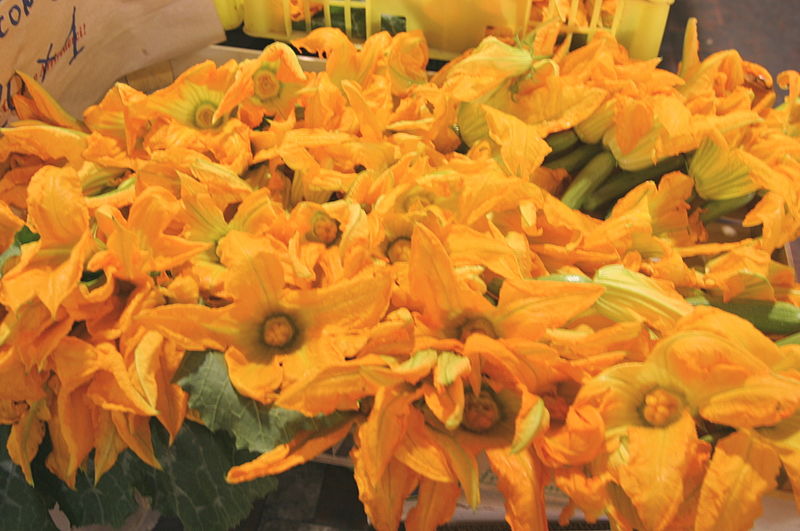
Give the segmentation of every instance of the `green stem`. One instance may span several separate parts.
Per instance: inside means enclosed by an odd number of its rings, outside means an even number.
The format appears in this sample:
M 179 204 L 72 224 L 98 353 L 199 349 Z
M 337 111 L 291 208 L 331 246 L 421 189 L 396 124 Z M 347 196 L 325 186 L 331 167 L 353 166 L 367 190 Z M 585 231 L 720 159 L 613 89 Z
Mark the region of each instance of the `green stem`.
M 685 163 L 683 157 L 679 155 L 665 159 L 653 166 L 641 170 L 620 172 L 597 189 L 587 201 L 584 206 L 586 210 L 593 211 L 618 198 L 637 186 L 649 180 L 653 180 L 667 173 L 684 168 Z
M 570 184 L 561 199 L 563 203 L 572 208 L 579 209 L 591 193 L 608 178 L 616 167 L 616 160 L 610 152 L 602 151 L 591 159 Z
M 800 332 L 788 336 L 776 341 L 776 344 L 780 346 L 787 345 L 796 344 L 800 344 Z
M 547 156 L 545 160 L 551 160 L 566 153 L 569 150 L 578 144 L 579 139 L 574 130 L 570 129 L 568 130 L 562 131 L 550 134 L 545 139 L 552 151 Z
M 712 200 L 707 202 L 704 206 L 700 218 L 703 223 L 707 223 L 715 220 L 727 214 L 736 210 L 752 201 L 756 194 L 755 191 L 741 196 L 728 199 Z
M 542 166 L 552 169 L 564 169 L 571 175 L 573 175 L 584 166 L 598 153 L 602 150 L 601 144 L 585 144 L 579 146 L 567 154 L 552 161 L 545 162 Z

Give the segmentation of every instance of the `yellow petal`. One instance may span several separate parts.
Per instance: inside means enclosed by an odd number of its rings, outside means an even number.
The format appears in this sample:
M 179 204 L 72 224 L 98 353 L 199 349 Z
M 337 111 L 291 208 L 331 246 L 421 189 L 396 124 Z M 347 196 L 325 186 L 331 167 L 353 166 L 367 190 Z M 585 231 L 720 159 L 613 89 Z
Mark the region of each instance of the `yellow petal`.
M 594 407 L 588 404 L 580 404 L 571 406 L 567 414 L 565 425 L 548 433 L 533 442 L 539 456 L 547 466 L 555 468 L 566 465 L 580 465 L 593 460 L 600 450 L 604 441 L 604 423 L 599 411 Z
M 419 474 L 433 481 L 442 482 L 455 481 L 455 476 L 442 449 L 431 435 L 421 412 L 415 409 L 409 415 L 406 435 L 400 442 L 395 450 L 395 458 Z
M 113 423 L 112 418 L 112 413 L 104 410 L 100 410 L 96 412 L 95 424 L 96 430 L 94 445 L 95 449 L 93 458 L 95 486 L 99 482 L 100 478 L 109 470 L 113 467 L 117 460 L 118 456 L 126 447 L 125 442 L 118 436 L 116 427 Z
M 374 404 L 368 418 L 358 429 L 358 437 L 359 444 L 370 450 L 361 453 L 359 465 L 371 484 L 379 483 L 388 465 L 392 459 L 395 449 L 405 434 L 413 401 L 418 399 L 421 393 L 406 386 L 396 386 L 379 389 L 375 396 Z
M 45 405 L 43 399 L 33 403 L 18 422 L 12 425 L 7 444 L 8 455 L 22 470 L 26 480 L 30 485 L 34 484 L 30 465 L 35 456 L 44 437 L 45 427 L 41 417 L 43 413 L 42 409 Z
M 32 77 L 21 71 L 17 71 L 16 74 L 23 82 L 23 86 L 20 95 L 25 98 L 31 100 L 35 114 L 31 116 L 24 116 L 20 113 L 18 113 L 19 118 L 24 120 L 29 119 L 34 119 L 43 121 L 50 124 L 80 131 L 86 130 L 82 124 L 65 110 L 44 88 L 41 84 Z
M 717 442 L 701 492 L 695 530 L 702 531 L 720 529 L 746 529 L 751 527 L 762 511 L 760 500 L 763 495 L 776 487 L 776 478 L 780 468 L 780 462 L 774 450 L 743 432 L 737 432 Z
M 411 241 L 410 275 L 411 289 L 414 296 L 421 298 L 426 309 L 426 315 L 431 317 L 432 325 L 436 327 L 444 326 L 447 319 L 455 314 L 460 313 L 461 305 L 457 296 L 458 288 L 450 260 L 443 245 L 431 231 L 420 224 L 416 224 Z
M 512 454 L 505 448 L 498 448 L 485 451 L 492 469 L 498 478 L 498 488 L 503 494 L 506 512 L 505 519 L 513 529 L 543 530 L 548 528 L 547 521 L 547 513 L 545 509 L 544 488 L 546 484 L 545 469 L 534 453 L 528 450 Z
M 315 432 L 302 431 L 297 433 L 291 442 L 283 444 L 247 463 L 233 467 L 227 472 L 226 481 L 234 484 L 252 480 L 257 478 L 280 473 L 309 461 L 344 438 L 349 432 L 356 418 L 352 417 L 337 425 Z
M 696 438 L 696 429 L 693 420 L 687 411 L 679 420 L 664 428 L 632 427 L 628 429 L 628 440 L 627 445 L 628 461 L 619 471 L 619 483 L 634 504 L 640 517 L 648 529 L 658 530 L 665 529 L 678 510 L 683 497 L 683 476 L 688 465 L 688 456 L 685 449 L 690 447 L 690 441 Z
M 369 355 L 336 365 L 328 366 L 307 378 L 298 380 L 289 386 L 281 390 L 275 404 L 281 407 L 298 411 L 307 416 L 332 413 L 337 410 L 357 410 L 359 400 L 365 397 L 374 395 L 380 387 L 388 386 L 403 380 L 400 376 L 395 377 L 392 371 L 385 367 L 385 361 L 381 358 Z
M 500 157 L 509 173 L 527 180 L 541 164 L 546 156 L 551 150 L 548 144 L 544 141 L 536 127 L 528 125 L 511 115 L 485 105 L 486 120 L 488 125 L 490 138 L 499 145 Z
M 718 393 L 711 397 L 699 410 L 702 417 L 715 423 L 740 428 L 749 428 L 774 425 L 793 414 L 800 404 L 800 383 L 775 377 L 766 376 L 749 378 L 742 386 Z
M 457 500 L 460 494 L 460 489 L 457 483 L 444 483 L 424 478 L 420 480 L 417 503 L 408 514 L 404 527 L 410 531 L 435 529 L 439 526 L 447 523 L 451 518 L 455 510 Z
M 430 431 L 436 441 L 444 450 L 448 458 L 450 465 L 456 476 L 465 494 L 467 503 L 474 509 L 479 505 L 480 499 L 479 476 L 477 462 L 476 458 L 459 445 L 456 440 L 448 435 L 435 430 Z
M 274 403 L 276 393 L 284 379 L 284 370 L 276 355 L 268 359 L 253 360 L 240 350 L 234 347 L 230 347 L 225 352 L 225 359 L 231 383 L 239 393 L 265 404 Z
M 357 447 L 352 450 L 351 455 L 354 461 L 354 474 L 358 487 L 360 500 L 363 504 L 366 513 L 372 526 L 381 531 L 397 530 L 399 526 L 405 501 L 417 486 L 417 474 L 399 461 L 394 459 L 388 464 L 387 469 L 378 482 L 373 482 L 369 476 L 363 472 L 361 455 L 369 451 Z
M 440 421 L 449 429 L 454 429 L 459 426 L 462 420 L 464 411 L 464 386 L 462 378 L 458 378 L 451 384 L 439 390 L 428 384 L 423 385 L 424 393 L 425 403 L 435 416 Z
M 123 413 L 118 411 L 111 411 L 111 417 L 112 421 L 117 430 L 117 434 L 140 459 L 149 465 L 160 470 L 161 466 L 156 457 L 152 444 L 152 438 L 149 417 Z
M 43 245 L 47 248 L 73 247 L 89 227 L 89 213 L 84 200 L 78 175 L 71 167 L 59 168 L 52 166 L 45 166 L 33 176 L 28 188 L 29 202 L 29 215 L 34 226 L 34 230 L 42 236 Z

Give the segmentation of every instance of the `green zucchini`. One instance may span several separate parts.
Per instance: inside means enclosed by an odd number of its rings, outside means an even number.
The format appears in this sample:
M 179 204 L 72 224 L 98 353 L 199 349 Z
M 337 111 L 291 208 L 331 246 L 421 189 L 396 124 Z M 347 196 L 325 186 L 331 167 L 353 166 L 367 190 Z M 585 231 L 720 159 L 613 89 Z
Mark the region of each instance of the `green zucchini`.
M 551 160 L 565 153 L 574 147 L 579 143 L 579 139 L 574 130 L 570 129 L 568 130 L 562 131 L 550 134 L 545 139 L 552 151 L 547 156 L 545 160 Z
M 791 335 L 800 332 L 800 308 L 790 303 L 781 301 L 747 300 L 741 299 L 724 302 L 721 298 L 700 296 L 685 299 L 693 305 L 710 305 L 744 318 L 765 334 Z
M 703 207 L 700 218 L 703 223 L 707 223 L 715 220 L 749 203 L 756 195 L 755 191 L 741 196 L 729 199 L 713 200 L 708 201 Z
M 573 175 L 582 168 L 597 154 L 602 150 L 601 144 L 582 144 L 577 147 L 565 155 L 550 161 L 545 162 L 542 166 L 552 169 L 557 169 L 561 168 L 565 170 L 571 175 Z
M 573 209 L 577 209 L 581 208 L 589 195 L 610 176 L 616 167 L 616 160 L 610 152 L 606 151 L 602 151 L 593 157 L 581 170 L 574 178 L 561 198 L 562 202 Z
M 584 206 L 586 210 L 593 211 L 621 197 L 637 186 L 649 180 L 655 180 L 664 174 L 684 168 L 685 164 L 684 156 L 674 156 L 663 160 L 651 167 L 635 171 L 622 171 L 610 178 L 587 199 Z
M 563 282 L 588 283 L 593 282 L 588 276 L 576 274 L 550 274 L 538 277 L 534 280 L 554 281 Z
M 781 346 L 786 345 L 796 344 L 800 344 L 800 332 L 798 332 L 787 336 L 776 341 L 776 344 Z

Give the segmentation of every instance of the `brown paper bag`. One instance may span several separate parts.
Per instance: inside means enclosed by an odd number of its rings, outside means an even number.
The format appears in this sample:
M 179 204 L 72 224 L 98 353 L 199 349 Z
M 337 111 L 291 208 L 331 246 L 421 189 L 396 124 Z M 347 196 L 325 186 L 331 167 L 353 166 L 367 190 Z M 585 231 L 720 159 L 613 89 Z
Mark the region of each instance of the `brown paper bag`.
M 0 0 L 0 126 L 14 119 L 12 96 L 20 87 L 13 73 L 18 69 L 40 81 L 67 110 L 77 115 L 88 105 L 96 102 L 114 82 L 125 74 L 223 40 L 225 36 L 212 0 Z

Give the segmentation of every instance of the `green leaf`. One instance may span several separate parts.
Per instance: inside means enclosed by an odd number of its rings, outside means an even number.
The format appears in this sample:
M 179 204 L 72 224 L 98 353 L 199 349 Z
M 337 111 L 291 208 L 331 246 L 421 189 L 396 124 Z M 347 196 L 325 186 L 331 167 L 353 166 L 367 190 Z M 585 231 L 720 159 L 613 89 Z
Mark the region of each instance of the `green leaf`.
M 5 264 L 11 259 L 20 256 L 22 245 L 36 241 L 40 239 L 39 234 L 33 232 L 26 226 L 24 226 L 15 234 L 13 243 L 4 251 L 0 255 L 0 278 L 2 277 Z
M 225 362 L 222 353 L 209 351 L 207 352 L 187 352 L 174 380 L 189 394 L 189 406 L 199 412 L 206 426 L 214 431 L 223 430 L 232 434 L 235 438 L 237 448 L 263 453 L 268 451 L 281 444 L 288 443 L 299 430 L 319 430 L 342 422 L 348 415 L 341 413 L 312 418 L 306 417 L 300 413 L 274 406 L 269 406 L 238 394 L 230 382 Z
M 213 433 L 203 426 L 187 421 L 176 438 L 173 446 L 168 448 L 166 431 L 154 425 L 154 432 L 159 433 L 154 438 L 154 448 L 164 471 L 154 470 L 136 459 L 135 469 L 129 472 L 137 488 L 152 499 L 152 506 L 163 514 L 179 517 L 185 529 L 204 531 L 228 531 L 250 514 L 254 500 L 261 498 L 277 488 L 277 479 L 268 477 L 237 485 L 228 484 L 224 478 L 231 467 L 256 456 L 235 451 L 232 438 L 224 433 Z
M 185 529 L 208 531 L 228 531 L 250 514 L 254 500 L 263 497 L 277 487 L 276 478 L 264 478 L 240 485 L 229 485 L 224 478 L 231 467 L 256 457 L 256 454 L 237 452 L 231 437 L 223 433 L 215 434 L 199 424 L 186 422 L 177 437 L 172 447 L 168 447 L 168 434 L 158 425 L 152 423 L 154 450 L 164 470 L 158 471 L 143 462 L 129 449 L 121 453 L 115 465 L 101 479 L 97 486 L 92 485 L 93 472 L 91 464 L 79 472 L 76 484 L 76 491 L 72 491 L 44 469 L 37 479 L 37 487 L 43 487 L 57 502 L 73 526 L 103 524 L 118 527 L 139 508 L 135 495 L 136 491 L 150 499 L 151 506 L 162 514 L 179 517 Z
M 135 490 L 131 478 L 131 467 L 147 467 L 130 452 L 124 452 L 120 457 L 117 464 L 103 476 L 96 486 L 93 482 L 94 474 L 91 461 L 86 469 L 79 470 L 76 481 L 76 491 L 71 490 L 59 480 L 55 485 L 57 491 L 51 493 L 57 499 L 59 507 L 69 519 L 71 525 L 76 527 L 96 524 L 109 525 L 117 528 L 122 526 L 128 516 L 140 508 L 134 495 Z
M 2 515 L 2 523 L 0 527 L 17 531 L 55 531 L 56 528 L 49 515 L 48 510 L 50 505 L 43 496 L 27 483 L 20 469 L 10 458 L 6 449 L 6 444 L 11 430 L 10 426 L 0 425 L 0 515 Z

